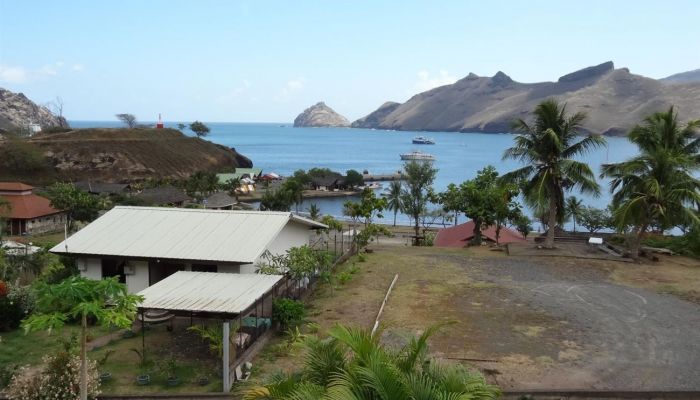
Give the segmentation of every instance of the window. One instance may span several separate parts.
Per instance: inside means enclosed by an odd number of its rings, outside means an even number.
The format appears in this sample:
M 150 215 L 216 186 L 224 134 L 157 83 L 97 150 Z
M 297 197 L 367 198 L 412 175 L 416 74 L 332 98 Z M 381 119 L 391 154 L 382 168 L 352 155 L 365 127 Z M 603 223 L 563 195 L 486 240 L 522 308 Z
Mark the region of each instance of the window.
M 101 259 L 102 274 L 102 278 L 113 277 L 117 276 L 120 283 L 126 283 L 126 278 L 124 272 L 125 260 L 109 259 Z

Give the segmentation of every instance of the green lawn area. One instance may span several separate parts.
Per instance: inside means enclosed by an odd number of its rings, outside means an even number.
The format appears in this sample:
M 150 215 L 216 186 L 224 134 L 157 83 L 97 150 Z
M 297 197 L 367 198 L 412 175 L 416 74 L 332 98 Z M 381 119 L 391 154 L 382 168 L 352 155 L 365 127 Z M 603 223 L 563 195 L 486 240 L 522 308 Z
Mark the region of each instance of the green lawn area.
M 20 329 L 9 332 L 0 332 L 0 366 L 15 364 L 16 365 L 34 365 L 40 363 L 43 356 L 57 350 L 61 347 L 60 339 L 69 339 L 72 334 L 79 335 L 79 326 L 67 326 L 60 332 L 54 332 L 50 334 L 45 331 L 33 332 L 26 334 Z M 89 336 L 95 337 L 104 335 L 108 333 L 107 328 L 97 327 L 92 327 L 89 332 Z
M 88 352 L 88 357 L 93 360 L 100 360 L 107 351 L 114 350 L 100 372 L 111 372 L 113 378 L 101 386 L 101 392 L 111 394 L 133 394 L 166 392 L 175 393 L 220 392 L 222 388 L 222 380 L 219 375 L 219 359 L 209 352 L 208 345 L 195 334 L 178 327 L 174 332 L 167 331 L 165 326 L 157 326 L 146 331 L 145 340 L 147 358 L 150 362 L 147 371 L 151 376 L 151 384 L 146 386 L 136 385 L 136 376 L 140 374 L 139 357 L 132 349 L 142 350 L 142 338 L 140 334 L 130 338 L 119 337 L 106 344 Z M 13 365 L 39 365 L 44 355 L 49 354 L 61 348 L 61 338 L 69 339 L 72 333 L 79 334 L 78 326 L 67 326 L 60 333 L 34 332 L 26 334 L 21 330 L 17 330 L 0 334 L 0 366 Z M 176 387 L 167 386 L 167 379 L 158 367 L 171 357 L 176 360 L 178 376 L 182 382 Z M 108 329 L 100 327 L 92 327 L 89 332 L 90 339 L 111 334 Z M 200 386 L 197 379 L 205 375 L 209 380 L 209 384 Z

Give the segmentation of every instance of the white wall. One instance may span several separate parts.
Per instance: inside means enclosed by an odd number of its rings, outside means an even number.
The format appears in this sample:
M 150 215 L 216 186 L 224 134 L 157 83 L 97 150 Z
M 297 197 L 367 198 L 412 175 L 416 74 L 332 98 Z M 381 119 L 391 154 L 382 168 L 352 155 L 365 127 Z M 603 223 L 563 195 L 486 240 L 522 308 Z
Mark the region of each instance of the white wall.
M 128 292 L 132 294 L 137 293 L 149 286 L 149 276 L 148 261 L 137 261 L 133 260 L 128 262 L 128 264 L 134 267 L 134 275 L 126 275 L 126 281 Z
M 278 255 L 285 254 L 290 249 L 294 247 L 299 247 L 309 244 L 310 231 L 308 226 L 295 222 L 289 222 L 280 232 L 274 240 L 267 246 L 267 250 L 274 255 Z M 254 264 L 248 264 L 241 267 L 241 273 L 255 273 L 255 266 L 262 261 L 262 257 L 259 257 Z
M 98 280 L 102 279 L 102 270 L 101 259 L 95 258 L 80 258 L 76 260 L 81 276 L 87 278 L 91 279 Z M 85 270 L 82 269 L 83 266 L 86 266 Z

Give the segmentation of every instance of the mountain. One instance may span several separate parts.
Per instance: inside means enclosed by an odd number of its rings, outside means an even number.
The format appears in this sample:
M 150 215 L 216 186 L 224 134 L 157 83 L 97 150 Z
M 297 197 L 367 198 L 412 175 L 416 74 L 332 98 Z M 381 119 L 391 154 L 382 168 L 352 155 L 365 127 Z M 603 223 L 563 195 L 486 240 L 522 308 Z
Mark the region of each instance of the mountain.
M 700 68 L 695 70 L 679 73 L 660 79 L 662 82 L 671 84 L 700 82 Z
M 88 180 L 106 182 L 126 182 L 141 181 L 145 179 L 184 178 L 198 171 L 222 172 L 237 167 L 252 167 L 252 162 L 231 148 L 198 138 L 187 136 L 175 129 L 117 129 L 95 128 L 56 133 L 39 133 L 28 139 L 17 139 L 0 142 L 0 180 L 18 180 L 37 185 L 48 184 L 58 180 L 69 181 Z M 8 153 L 14 157 L 5 157 Z
M 681 119 L 700 118 L 700 83 L 690 83 L 679 85 L 668 85 L 656 80 L 631 73 L 625 68 L 616 69 L 611 61 L 602 64 L 582 69 L 560 77 L 557 82 L 522 83 L 515 81 L 500 71 L 492 77 L 481 77 L 472 73 L 457 82 L 417 94 L 403 104 L 387 103 L 365 117 L 353 122 L 354 127 L 402 130 L 478 132 L 495 133 L 510 132 L 512 120 L 519 118 L 529 119 L 531 112 L 538 103 L 549 98 L 555 98 L 567 104 L 568 111 L 584 111 L 589 116 L 584 123 L 585 132 L 609 135 L 623 135 L 633 126 L 650 113 L 666 109 L 671 105 L 675 105 Z
M 308 108 L 296 117 L 294 121 L 294 127 L 346 127 L 350 126 L 349 120 L 337 113 L 323 102 L 318 102 L 318 103 Z
M 388 101 L 381 105 L 378 109 L 366 116 L 355 121 L 351 125 L 351 127 L 356 128 L 371 128 L 376 126 L 381 123 L 382 120 L 395 110 L 402 104 Z
M 49 109 L 43 106 L 39 106 L 30 100 L 22 93 L 15 93 L 0 87 L 0 132 L 5 131 L 11 131 L 25 128 L 31 123 L 39 124 L 44 129 L 57 126 L 67 127 L 68 125 L 64 118 L 53 115 Z

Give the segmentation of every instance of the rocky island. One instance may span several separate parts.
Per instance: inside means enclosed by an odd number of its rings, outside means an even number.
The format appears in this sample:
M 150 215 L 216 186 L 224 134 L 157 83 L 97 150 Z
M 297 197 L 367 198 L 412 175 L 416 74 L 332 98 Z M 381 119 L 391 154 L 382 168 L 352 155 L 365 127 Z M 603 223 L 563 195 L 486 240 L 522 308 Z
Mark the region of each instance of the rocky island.
M 511 124 L 514 119 L 526 117 L 537 104 L 548 98 L 554 98 L 567 105 L 568 111 L 584 111 L 588 116 L 583 125 L 588 133 L 611 135 L 623 135 L 633 126 L 651 113 L 666 110 L 674 104 L 682 122 L 699 117 L 696 110 L 700 110 L 700 82 L 694 80 L 694 72 L 669 78 L 664 81 L 633 74 L 626 68 L 616 69 L 611 61 L 564 75 L 555 82 L 519 83 L 501 71 L 490 77 L 481 77 L 471 73 L 466 77 L 452 84 L 439 87 L 415 95 L 403 104 L 386 102 L 379 109 L 352 123 L 352 127 L 400 130 L 502 133 L 511 131 Z
M 294 127 L 349 127 L 350 123 L 347 119 L 333 110 L 323 102 L 318 102 L 318 103 L 308 108 L 296 117 L 294 121 Z

